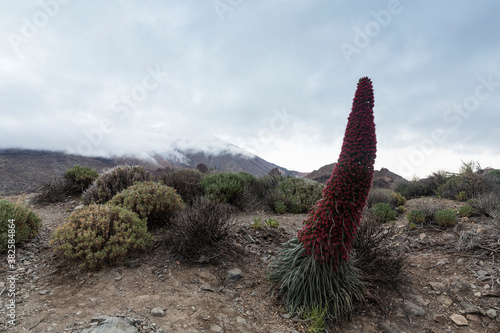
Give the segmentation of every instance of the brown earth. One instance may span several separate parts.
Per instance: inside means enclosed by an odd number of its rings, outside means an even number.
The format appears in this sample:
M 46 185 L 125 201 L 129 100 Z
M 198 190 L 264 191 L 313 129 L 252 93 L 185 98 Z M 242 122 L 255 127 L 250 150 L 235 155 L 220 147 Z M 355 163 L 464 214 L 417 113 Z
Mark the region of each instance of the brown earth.
M 280 242 L 293 237 L 306 215 L 274 215 L 261 211 L 238 215 L 234 221 L 235 239 L 244 256 L 226 259 L 215 265 L 183 263 L 168 253 L 168 246 L 158 241 L 151 253 L 138 257 L 140 266 L 131 269 L 125 265 L 106 268 L 96 272 L 86 272 L 64 264 L 53 255 L 48 242 L 51 234 L 80 203 L 74 199 L 65 203 L 30 208 L 44 220 L 39 236 L 31 242 L 17 248 L 16 272 L 8 272 L 6 260 L 0 261 L 0 291 L 8 287 L 8 276 L 16 275 L 16 326 L 9 328 L 8 332 L 78 332 L 97 323 L 90 322 L 100 316 L 118 315 L 142 321 L 141 332 L 186 332 L 306 332 L 307 322 L 298 318 L 290 318 L 270 293 L 266 275 L 267 266 L 279 247 Z M 491 235 L 492 221 L 484 218 L 461 218 L 455 228 L 442 229 L 436 226 L 419 227 L 410 232 L 403 213 L 396 222 L 397 234 L 392 240 L 406 250 L 409 260 L 406 268 L 412 284 L 402 292 L 389 295 L 389 303 L 385 311 L 372 304 L 361 307 L 349 322 L 338 325 L 330 325 L 329 332 L 500 332 L 500 269 L 499 264 L 500 238 L 497 246 L 493 243 L 483 243 L 466 251 L 458 251 L 459 236 L 466 232 L 476 236 Z M 421 204 L 438 204 L 456 209 L 461 203 L 430 198 L 408 200 L 407 211 Z M 278 219 L 280 229 L 265 228 L 255 232 L 248 226 L 257 217 Z M 236 282 L 229 282 L 226 277 L 230 268 L 240 268 L 244 277 Z M 457 326 L 449 317 L 454 314 L 461 314 L 468 319 L 467 326 Z M 6 326 L 6 306 L 0 305 L 0 330 Z M 155 317 L 150 312 L 155 307 L 161 307 L 165 313 L 164 317 Z M 409 303 L 419 306 L 425 313 L 415 314 Z M 3 305 L 7 300 L 7 294 L 4 290 L 1 294 Z M 491 316 L 494 309 L 498 313 L 494 319 L 487 316 L 486 310 Z M 477 271 L 483 271 L 489 274 L 480 279 Z M 18 197 L 7 197 L 13 202 Z M 162 235 L 155 235 L 157 241 Z

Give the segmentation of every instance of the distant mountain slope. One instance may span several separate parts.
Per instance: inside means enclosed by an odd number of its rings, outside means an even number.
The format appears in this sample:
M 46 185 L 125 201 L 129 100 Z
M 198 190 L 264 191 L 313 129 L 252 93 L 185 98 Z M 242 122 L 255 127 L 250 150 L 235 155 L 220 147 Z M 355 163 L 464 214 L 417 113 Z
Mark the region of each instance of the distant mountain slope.
M 141 159 L 133 157 L 120 157 L 106 158 L 81 156 L 49 151 L 17 149 L 0 149 L 0 195 L 6 195 L 36 191 L 46 182 L 52 181 L 56 178 L 63 176 L 65 171 L 75 165 L 86 165 L 100 172 L 106 169 L 122 164 L 133 165 L 139 165 L 151 171 L 163 167 L 169 167 L 174 169 L 187 168 L 193 168 L 200 163 L 204 163 L 210 168 L 214 168 L 218 170 L 234 172 L 243 171 L 248 172 L 256 176 L 261 176 L 266 174 L 272 169 L 276 167 L 283 173 L 288 173 L 287 169 L 279 167 L 256 156 L 249 157 L 243 154 L 235 154 L 228 151 L 215 154 L 199 152 L 176 152 L 186 156 L 185 162 L 172 161 L 165 155 L 159 155 L 149 159 Z
M 253 156 L 246 156 L 243 154 L 236 154 L 227 151 L 223 151 L 216 154 L 197 151 L 185 151 L 181 153 L 187 158 L 188 162 L 184 165 L 187 167 L 193 168 L 202 163 L 208 166 L 209 168 L 221 171 L 238 172 L 247 172 L 258 177 L 268 174 L 269 171 L 277 167 L 283 174 L 287 174 L 288 170 L 267 161 L 255 155 Z
M 375 170 L 372 185 L 375 187 L 391 189 L 394 189 L 397 183 L 402 182 L 406 182 L 407 180 L 385 168 L 381 168 L 379 171 Z M 336 164 L 337 163 L 333 163 L 324 166 L 319 169 L 312 172 L 308 174 L 305 178 L 311 179 L 322 183 L 326 183 L 330 177 Z

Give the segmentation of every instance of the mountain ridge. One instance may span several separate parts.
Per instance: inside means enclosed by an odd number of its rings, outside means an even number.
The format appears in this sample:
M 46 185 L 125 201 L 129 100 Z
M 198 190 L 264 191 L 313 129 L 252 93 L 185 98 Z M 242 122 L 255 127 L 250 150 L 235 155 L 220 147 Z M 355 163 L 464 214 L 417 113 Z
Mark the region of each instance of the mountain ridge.
M 66 170 L 76 165 L 85 165 L 100 172 L 118 165 L 139 165 L 150 171 L 166 167 L 173 169 L 193 168 L 202 163 L 213 169 L 222 171 L 237 172 L 241 171 L 248 172 L 257 177 L 263 176 L 276 167 L 284 174 L 294 174 L 291 171 L 263 159 L 255 155 L 253 156 L 242 153 L 236 153 L 232 150 L 222 151 L 218 154 L 211 152 L 206 152 L 191 150 L 184 152 L 177 150 L 176 154 L 181 154 L 186 158 L 182 160 L 176 160 L 167 154 L 156 154 L 148 158 L 129 156 L 92 157 L 70 154 L 59 151 L 24 149 L 18 148 L 0 149 L 0 195 L 8 195 L 29 192 L 36 192 L 43 184 L 63 176 Z

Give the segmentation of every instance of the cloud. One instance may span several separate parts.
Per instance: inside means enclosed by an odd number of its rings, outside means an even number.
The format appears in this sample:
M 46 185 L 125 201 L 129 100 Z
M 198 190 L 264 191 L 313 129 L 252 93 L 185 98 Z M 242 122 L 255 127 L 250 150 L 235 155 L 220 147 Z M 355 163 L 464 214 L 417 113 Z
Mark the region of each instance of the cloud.
M 185 149 L 196 147 L 214 151 L 227 149 L 229 142 L 287 168 L 306 171 L 336 161 L 358 79 L 364 75 L 372 78 L 375 91 L 375 115 L 379 148 L 377 164 L 398 172 L 426 140 L 431 140 L 435 130 L 444 130 L 446 137 L 402 176 L 425 176 L 431 168 L 459 169 L 461 157 L 477 157 L 494 166 L 498 155 L 496 125 L 499 121 L 497 109 L 500 102 L 500 49 L 496 40 L 500 24 L 494 15 L 500 10 L 500 4 L 489 2 L 475 3 L 444 1 L 433 4 L 402 0 L 397 10 L 384 21 L 382 15 L 390 11 L 389 2 L 363 1 L 355 4 L 329 1 L 246 1 L 236 4 L 221 17 L 211 2 L 185 1 L 108 1 L 104 3 L 75 1 L 47 0 L 11 3 L 0 12 L 0 76 L 0 148 L 16 147 L 79 151 L 89 154 L 131 154 L 173 151 L 176 146 Z M 457 114 L 453 107 L 474 94 L 482 79 L 492 76 L 492 90 L 467 117 Z M 358 47 L 348 60 L 341 48 L 342 42 Z M 152 69 L 163 73 L 157 87 L 150 78 Z M 360 33 L 366 35 L 365 45 L 355 44 Z M 275 114 L 284 110 L 291 116 L 284 121 Z M 44 8 L 41 3 L 52 4 L 53 16 Z M 21 42 L 12 43 L 13 35 L 22 37 Z M 35 27 L 27 36 L 30 24 Z

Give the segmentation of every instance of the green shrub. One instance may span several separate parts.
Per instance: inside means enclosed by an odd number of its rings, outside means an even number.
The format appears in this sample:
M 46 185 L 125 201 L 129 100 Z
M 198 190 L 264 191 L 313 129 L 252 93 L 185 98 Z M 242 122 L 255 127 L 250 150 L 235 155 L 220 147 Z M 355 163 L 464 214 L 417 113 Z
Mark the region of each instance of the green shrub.
M 411 180 L 413 181 L 399 183 L 396 185 L 395 192 L 400 193 L 404 197 L 408 199 L 417 198 L 424 196 L 431 196 L 435 195 L 435 191 L 432 183 L 424 180 Z
M 378 203 L 385 203 L 390 205 L 393 210 L 397 207 L 406 205 L 406 198 L 399 193 L 386 189 L 377 188 L 373 188 L 370 192 L 367 201 L 367 205 L 370 209 L 374 205 Z
M 217 173 L 204 177 L 201 181 L 201 185 L 204 190 L 206 196 L 215 201 L 218 202 L 228 203 L 243 210 L 251 206 L 252 206 L 254 198 L 250 190 L 251 187 L 256 180 L 254 176 L 248 173 L 242 172 L 236 173 Z
M 276 213 L 281 214 L 288 212 L 296 214 L 303 213 L 307 213 L 316 203 L 322 196 L 324 185 L 313 181 L 302 178 L 286 178 L 277 185 L 273 197 L 273 206 Z
M 182 169 L 160 174 L 156 173 L 155 180 L 163 183 L 168 186 L 173 187 L 182 198 L 185 203 L 190 204 L 194 201 L 194 199 L 203 195 L 203 189 L 201 183 L 203 176 L 202 172 L 195 169 Z
M 277 228 L 279 227 L 279 223 L 278 220 L 270 218 L 265 220 L 266 225 L 273 228 Z
M 405 210 L 405 206 L 398 206 L 396 209 L 397 212 L 400 213 L 404 213 L 406 209 Z
M 273 198 L 274 192 L 279 183 L 286 179 L 286 177 L 281 175 L 267 175 L 257 178 L 252 190 L 255 195 L 260 202 L 263 207 L 274 210 L 274 202 Z M 285 209 L 286 212 L 286 206 Z
M 76 185 L 80 188 L 80 194 L 87 189 L 99 175 L 97 171 L 89 167 L 85 166 L 76 165 L 65 172 L 65 179 Z
M 396 220 L 397 216 L 397 213 L 393 210 L 389 204 L 385 203 L 378 203 L 374 205 L 373 205 L 371 209 L 371 213 L 372 213 L 376 221 L 380 223 L 384 223 L 389 221 Z
M 13 234 L 8 232 L 11 230 L 15 230 L 13 237 L 15 244 L 20 244 L 31 239 L 36 236 L 41 225 L 41 220 L 38 216 L 23 205 L 19 203 L 14 204 L 5 200 L 0 200 L 0 253 L 4 253 L 7 252 L 9 242 L 12 236 L 8 236 Z M 8 220 L 14 220 L 14 229 L 12 229 L 11 224 Z
M 200 257 L 203 256 L 209 260 L 228 253 L 232 246 L 230 229 L 231 229 L 230 221 L 234 213 L 234 208 L 230 205 L 226 203 L 216 202 L 205 197 L 195 198 L 193 205 L 189 206 L 176 217 L 170 240 L 177 252 L 188 259 L 201 260 Z
M 415 224 L 417 223 L 411 222 L 408 224 L 409 229 L 412 230 L 416 229 L 417 225 Z
M 459 191 L 459 194 L 455 196 L 456 200 L 459 201 L 466 201 L 467 199 L 467 193 L 465 191 L 461 191 L 460 193 Z
M 39 194 L 33 198 L 32 202 L 38 204 L 44 204 L 58 202 L 62 202 L 68 199 L 69 196 L 80 196 L 92 183 L 98 176 L 97 171 L 85 166 L 77 165 L 66 171 L 64 178 L 59 178 L 49 182 L 45 182 L 39 190 Z
M 459 214 L 463 217 L 468 217 L 472 216 L 474 212 L 474 208 L 469 205 L 464 205 L 466 206 L 462 206 L 459 210 Z
M 303 316 L 305 320 L 309 322 L 308 331 L 310 333 L 320 333 L 324 332 L 325 328 L 325 319 L 328 312 L 327 308 L 322 308 L 318 306 L 314 306 L 313 308 L 305 312 Z
M 134 252 L 146 250 L 150 247 L 152 238 L 147 229 L 146 221 L 139 218 L 137 214 L 120 207 L 107 205 L 100 205 L 92 204 L 72 213 L 68 218 L 68 222 L 58 228 L 52 236 L 51 244 L 54 248 L 55 253 L 62 258 L 77 263 L 81 268 L 94 269 L 99 268 L 105 264 L 117 263 Z
M 159 183 L 149 181 L 147 182 L 140 182 L 133 185 L 115 195 L 109 202 L 110 204 L 122 207 L 138 214 L 141 219 L 147 219 L 148 226 L 150 227 L 167 225 L 175 214 L 185 208 L 184 203 L 180 197 L 173 188 Z
M 137 182 L 146 181 L 150 179 L 150 175 L 144 168 L 136 166 L 118 166 L 100 175 L 82 195 L 82 200 L 85 205 L 88 205 L 92 203 L 101 204 L 105 203 L 110 200 L 113 196 Z
M 255 231 L 256 230 L 258 230 L 262 228 L 262 224 L 261 223 L 262 219 L 260 218 L 255 218 L 251 224 L 251 228 Z
M 407 219 L 409 223 L 423 224 L 425 221 L 426 223 L 426 216 L 422 211 L 418 210 L 411 210 L 407 215 Z
M 442 226 L 447 227 L 455 225 L 455 224 L 457 220 L 456 212 L 452 209 L 443 209 L 435 212 L 434 219 Z

